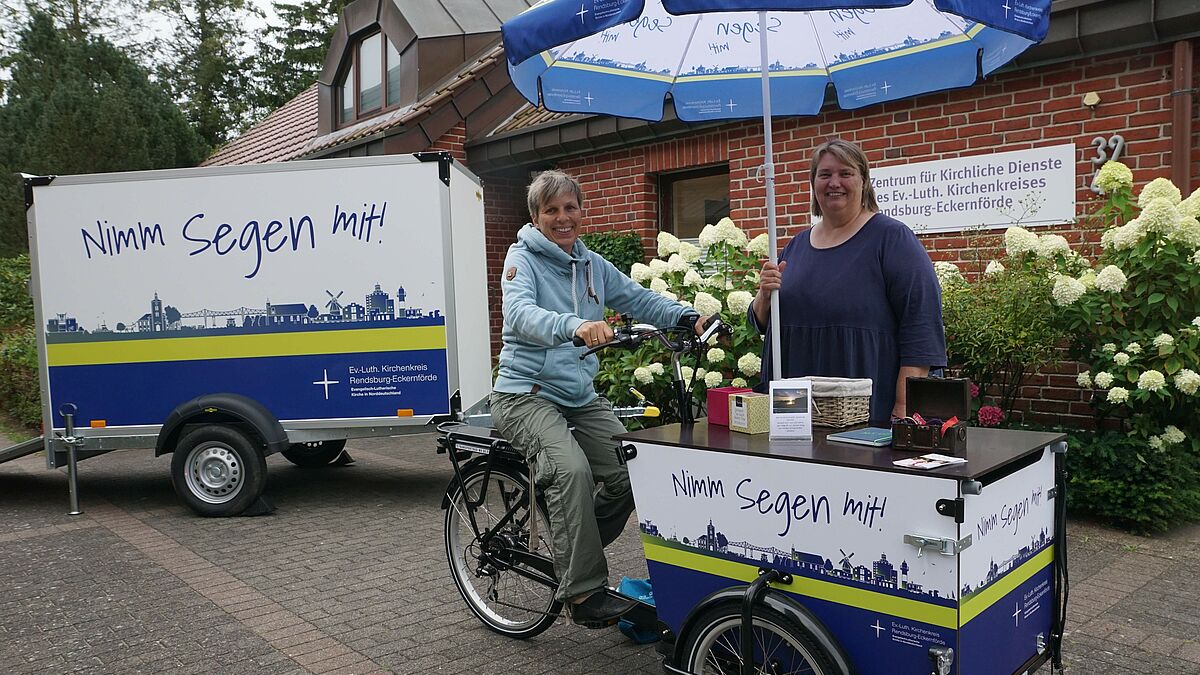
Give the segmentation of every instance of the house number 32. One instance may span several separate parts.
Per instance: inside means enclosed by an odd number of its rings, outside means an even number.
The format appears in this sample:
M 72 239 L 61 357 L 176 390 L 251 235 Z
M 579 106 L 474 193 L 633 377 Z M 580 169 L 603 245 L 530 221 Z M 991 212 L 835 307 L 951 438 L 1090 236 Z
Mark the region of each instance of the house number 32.
M 1092 141 L 1092 145 L 1095 149 L 1095 154 L 1090 160 L 1093 166 L 1093 176 L 1090 188 L 1093 192 L 1099 193 L 1100 189 L 1096 186 L 1096 179 L 1101 168 L 1107 161 L 1119 161 L 1125 148 L 1125 139 L 1120 134 L 1115 134 L 1107 139 L 1097 136 Z

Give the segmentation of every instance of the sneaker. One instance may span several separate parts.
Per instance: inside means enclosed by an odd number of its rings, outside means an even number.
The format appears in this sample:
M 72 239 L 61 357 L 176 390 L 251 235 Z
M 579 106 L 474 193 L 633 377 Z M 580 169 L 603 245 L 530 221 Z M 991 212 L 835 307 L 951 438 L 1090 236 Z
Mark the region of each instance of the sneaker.
M 593 593 L 582 603 L 567 603 L 568 612 L 572 621 L 576 624 L 589 628 L 603 628 L 616 624 L 620 617 L 637 605 L 635 601 L 608 593 L 606 590 L 602 589 Z

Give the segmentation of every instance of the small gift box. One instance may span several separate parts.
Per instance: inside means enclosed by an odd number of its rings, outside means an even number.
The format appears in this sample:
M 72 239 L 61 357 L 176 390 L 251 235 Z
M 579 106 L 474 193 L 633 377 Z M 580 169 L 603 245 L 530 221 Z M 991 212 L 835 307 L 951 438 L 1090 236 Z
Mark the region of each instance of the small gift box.
M 707 390 L 707 399 L 708 423 L 723 426 L 729 426 L 729 398 L 732 394 L 752 392 L 750 388 L 736 387 L 720 387 Z
M 751 393 L 736 393 L 729 396 L 728 411 L 728 425 L 730 430 L 749 434 L 766 433 L 770 431 L 770 395 L 749 392 Z

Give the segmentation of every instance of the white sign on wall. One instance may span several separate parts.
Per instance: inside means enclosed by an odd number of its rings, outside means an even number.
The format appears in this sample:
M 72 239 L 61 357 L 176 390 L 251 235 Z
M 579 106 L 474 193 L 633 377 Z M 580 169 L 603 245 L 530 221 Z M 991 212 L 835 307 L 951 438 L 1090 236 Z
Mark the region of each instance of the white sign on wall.
M 1018 224 L 1022 226 L 1060 224 L 1073 221 L 1076 217 L 1075 190 L 1076 179 L 1075 146 L 1069 143 L 1049 147 L 883 167 L 872 169 L 872 181 L 881 211 L 907 224 L 919 233 L 954 231 L 975 227 L 1004 228 Z

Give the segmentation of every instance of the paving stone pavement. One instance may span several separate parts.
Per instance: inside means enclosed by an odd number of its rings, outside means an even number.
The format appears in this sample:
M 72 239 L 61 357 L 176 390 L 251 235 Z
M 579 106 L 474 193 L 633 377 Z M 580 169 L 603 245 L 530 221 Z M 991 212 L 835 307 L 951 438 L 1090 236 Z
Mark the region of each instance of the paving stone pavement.
M 279 508 L 268 517 L 209 519 L 196 517 L 176 500 L 169 481 L 169 457 L 153 458 L 150 450 L 114 452 L 79 464 L 82 516 L 68 516 L 65 471 L 48 471 L 40 454 L 0 465 L 0 673 L 499 673 L 521 675 L 548 673 L 661 673 L 654 646 L 635 646 L 616 630 L 587 631 L 560 622 L 538 638 L 518 642 L 487 631 L 466 609 L 450 579 L 443 550 L 441 496 L 452 472 L 446 458 L 434 453 L 434 436 L 422 435 L 352 441 L 348 448 L 357 461 L 351 466 L 301 470 L 277 455 L 270 458 L 267 494 Z M 1156 538 L 1137 537 L 1074 520 L 1069 527 L 1071 596 L 1064 658 L 1070 675 L 1200 674 L 1200 526 L 1190 526 Z M 634 518 L 624 534 L 608 551 L 613 577 L 646 575 Z

